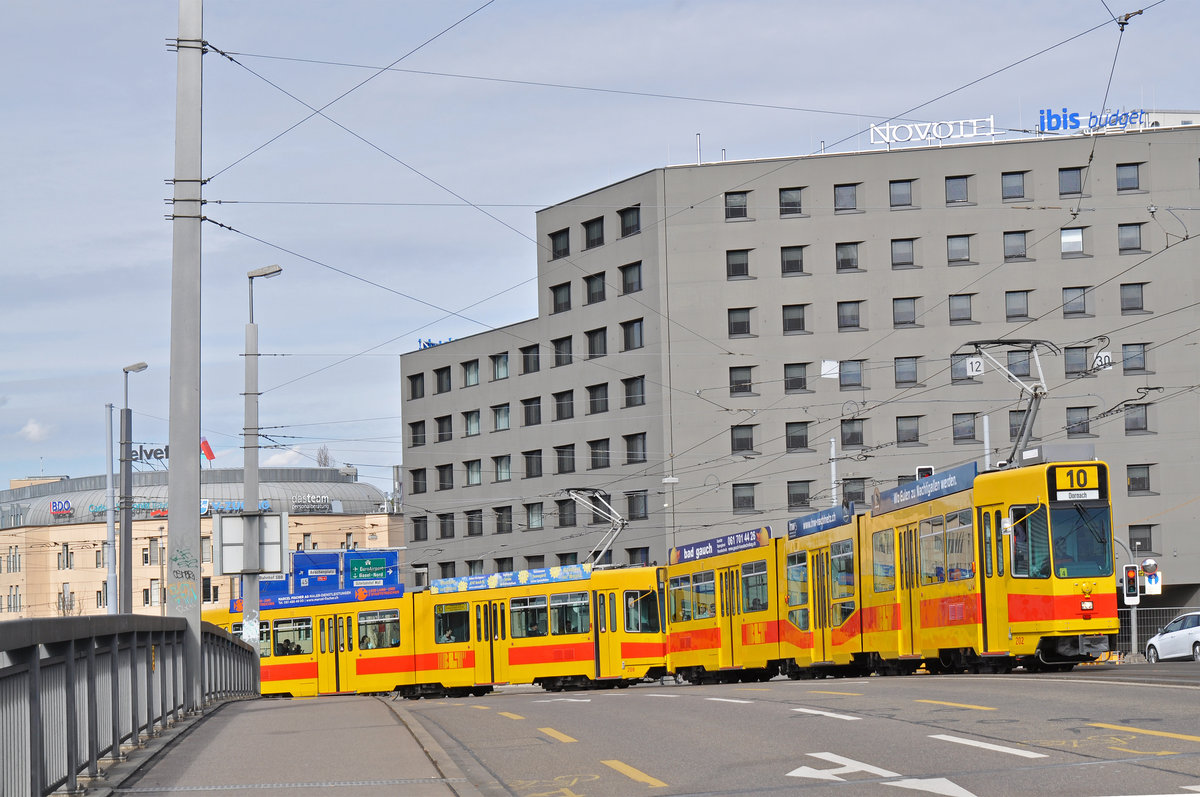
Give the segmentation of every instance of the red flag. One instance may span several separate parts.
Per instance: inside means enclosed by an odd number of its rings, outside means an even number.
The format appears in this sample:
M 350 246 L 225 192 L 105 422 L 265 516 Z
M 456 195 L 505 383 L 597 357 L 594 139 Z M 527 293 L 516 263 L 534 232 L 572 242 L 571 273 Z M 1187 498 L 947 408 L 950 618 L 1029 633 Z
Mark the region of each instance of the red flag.
M 211 447 L 206 438 L 202 437 L 200 443 L 201 450 L 205 457 L 210 461 L 215 460 L 215 455 Z

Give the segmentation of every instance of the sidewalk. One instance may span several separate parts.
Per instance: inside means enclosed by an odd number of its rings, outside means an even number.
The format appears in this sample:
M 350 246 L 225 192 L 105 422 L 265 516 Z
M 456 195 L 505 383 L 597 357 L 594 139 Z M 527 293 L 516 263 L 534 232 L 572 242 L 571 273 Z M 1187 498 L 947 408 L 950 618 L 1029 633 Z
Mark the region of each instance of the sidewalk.
M 288 793 L 329 794 L 350 797 L 403 794 L 407 797 L 476 797 L 479 793 L 443 750 L 399 704 L 382 698 L 348 696 L 311 699 L 259 699 L 226 703 L 193 720 L 186 721 L 129 755 L 129 760 L 111 769 L 107 778 L 90 786 L 88 795 L 167 795 L 185 791 L 205 791 L 229 797 Z

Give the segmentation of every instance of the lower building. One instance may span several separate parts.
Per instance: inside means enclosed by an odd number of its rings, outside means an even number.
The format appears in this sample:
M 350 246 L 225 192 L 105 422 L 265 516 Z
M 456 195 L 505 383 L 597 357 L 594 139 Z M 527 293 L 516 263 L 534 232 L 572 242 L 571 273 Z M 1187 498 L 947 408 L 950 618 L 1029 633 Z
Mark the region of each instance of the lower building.
M 0 494 L 0 620 L 109 613 L 117 609 L 118 596 L 109 585 L 109 565 L 119 566 L 120 550 L 108 547 L 106 476 L 22 480 Z M 322 468 L 261 468 L 259 493 L 261 512 L 288 512 L 288 545 L 292 550 L 323 550 L 392 548 L 404 545 L 401 516 L 389 511 L 385 495 L 372 485 L 358 482 L 354 469 Z M 169 531 L 167 507 L 167 471 L 134 473 L 132 492 L 132 614 L 159 614 L 165 612 L 165 561 Z M 206 605 L 226 605 L 241 594 L 238 578 L 213 576 L 212 519 L 219 515 L 243 510 L 243 471 L 239 469 L 201 470 L 201 506 L 202 601 Z M 115 537 L 119 542 L 119 511 Z
M 584 487 L 605 495 L 628 523 L 608 555 L 614 563 L 666 561 L 668 548 L 766 524 L 781 534 L 789 518 L 848 500 L 861 508 L 876 491 L 913 479 L 919 468 L 942 470 L 971 461 L 985 467 L 1009 458 L 1027 417 L 1027 387 L 1039 380 L 1045 394 L 1031 428 L 1032 443 L 1085 442 L 1111 467 L 1119 558 L 1157 558 L 1163 571 L 1163 606 L 1200 600 L 1200 508 L 1189 480 L 1191 442 L 1200 436 L 1200 367 L 1194 354 L 1200 307 L 1195 230 L 1200 223 L 1200 128 L 1155 117 L 1148 129 L 882 148 L 876 150 L 656 168 L 538 212 L 537 317 L 480 334 L 423 347 L 401 357 L 406 520 L 410 562 L 438 577 L 582 562 L 610 526 L 603 514 L 573 501 L 567 490 Z M 965 131 L 966 123 L 939 123 L 930 130 Z

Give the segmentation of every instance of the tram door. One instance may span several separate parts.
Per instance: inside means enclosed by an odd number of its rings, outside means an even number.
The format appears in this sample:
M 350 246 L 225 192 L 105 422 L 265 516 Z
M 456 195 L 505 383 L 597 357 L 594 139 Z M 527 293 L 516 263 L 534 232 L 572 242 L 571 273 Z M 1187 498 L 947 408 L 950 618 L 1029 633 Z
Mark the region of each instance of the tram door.
M 977 509 L 977 526 L 979 541 L 977 552 L 980 561 L 976 565 L 979 576 L 983 643 L 985 652 L 1003 653 L 1009 650 L 1007 589 L 1005 582 L 1005 543 L 1002 520 L 1005 516 L 1004 507 L 998 504 Z
M 720 645 L 717 665 L 720 669 L 741 666 L 741 616 L 742 612 L 741 599 L 740 571 L 738 565 L 717 570 L 717 576 L 720 591 L 719 606 Z
M 819 663 L 831 661 L 830 607 L 829 572 L 829 548 L 811 550 L 809 571 L 811 580 L 810 592 L 812 611 L 811 619 L 813 635 L 812 663 Z
M 920 601 L 917 589 L 919 584 L 918 555 L 918 525 L 899 527 L 898 585 L 900 602 L 901 624 L 900 655 L 913 655 L 921 652 L 920 627 Z
M 350 613 L 321 615 L 316 618 L 318 639 L 315 647 L 318 663 L 318 675 L 317 690 L 318 694 L 325 694 L 350 691 L 355 691 L 354 670 L 355 663 L 353 618 Z
M 594 613 L 594 654 L 596 666 L 595 677 L 598 679 L 612 674 L 612 669 L 609 665 L 614 659 L 616 653 L 620 648 L 618 623 L 620 619 L 617 604 L 617 593 L 597 590 L 592 592 L 592 602 Z
M 501 684 L 508 683 L 507 665 L 508 634 L 506 608 L 506 601 L 501 600 L 472 602 L 472 621 L 474 625 L 475 679 L 476 684 Z

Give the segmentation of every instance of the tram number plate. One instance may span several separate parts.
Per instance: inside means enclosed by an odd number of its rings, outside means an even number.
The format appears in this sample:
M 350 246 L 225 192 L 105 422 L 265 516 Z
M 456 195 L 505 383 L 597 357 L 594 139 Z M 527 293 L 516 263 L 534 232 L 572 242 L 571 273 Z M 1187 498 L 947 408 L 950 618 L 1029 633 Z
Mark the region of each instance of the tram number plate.
M 1099 466 L 1093 465 L 1055 468 L 1055 483 L 1057 500 L 1084 500 L 1100 498 L 1100 471 Z

